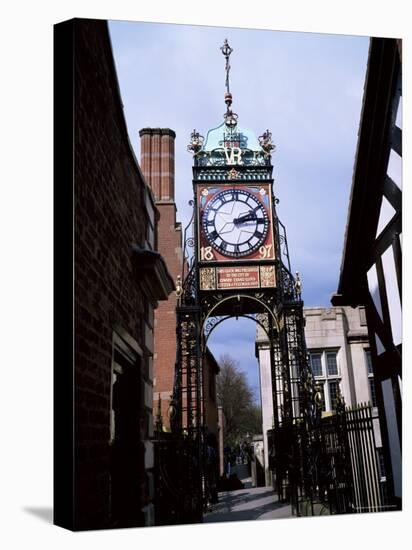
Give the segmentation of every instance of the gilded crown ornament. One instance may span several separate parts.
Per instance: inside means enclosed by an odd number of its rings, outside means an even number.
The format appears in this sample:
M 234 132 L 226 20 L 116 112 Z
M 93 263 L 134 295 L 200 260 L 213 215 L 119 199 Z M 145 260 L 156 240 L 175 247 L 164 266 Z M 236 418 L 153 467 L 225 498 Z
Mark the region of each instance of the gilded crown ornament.
M 187 150 L 192 153 L 195 154 L 201 149 L 204 141 L 204 137 L 198 132 L 194 129 L 191 134 L 190 142 L 187 147 Z
M 272 141 L 272 134 L 268 129 L 257 139 L 259 139 L 259 143 L 263 150 L 265 151 L 266 155 L 270 155 L 271 151 L 275 150 L 275 146 Z

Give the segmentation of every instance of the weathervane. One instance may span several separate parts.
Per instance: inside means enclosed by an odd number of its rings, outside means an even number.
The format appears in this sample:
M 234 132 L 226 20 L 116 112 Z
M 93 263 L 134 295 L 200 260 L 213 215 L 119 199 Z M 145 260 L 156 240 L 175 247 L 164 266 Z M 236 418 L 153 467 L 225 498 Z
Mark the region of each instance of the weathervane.
M 236 113 L 233 113 L 231 109 L 232 99 L 232 94 L 230 93 L 229 80 L 230 65 L 229 60 L 230 56 L 233 51 L 234 50 L 230 47 L 227 39 L 225 39 L 222 47 L 220 48 L 226 60 L 225 71 L 226 69 L 226 79 L 225 86 L 226 84 L 225 102 L 227 106 L 227 110 L 224 116 L 227 127 L 233 130 L 236 126 L 238 117 Z
M 225 71 L 226 69 L 226 81 L 225 83 L 227 91 L 227 94 L 230 94 L 229 83 L 229 77 L 230 67 L 229 58 L 233 50 L 230 46 L 229 46 L 227 38 L 226 40 L 225 38 L 223 46 L 220 48 L 226 60 Z

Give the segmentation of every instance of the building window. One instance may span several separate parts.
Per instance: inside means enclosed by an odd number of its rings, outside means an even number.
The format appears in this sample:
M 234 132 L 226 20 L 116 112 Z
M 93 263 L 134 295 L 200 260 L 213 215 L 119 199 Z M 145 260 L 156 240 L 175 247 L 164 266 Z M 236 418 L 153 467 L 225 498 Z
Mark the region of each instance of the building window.
M 369 389 L 370 397 L 370 401 L 373 407 L 377 407 L 376 391 L 375 388 L 374 375 L 372 361 L 371 354 L 370 350 L 365 350 L 365 357 L 367 369 L 368 377 Z
M 312 353 L 314 354 L 310 354 L 310 358 L 311 362 L 312 372 L 314 376 L 322 376 L 323 372 L 322 371 L 321 354 L 319 353 Z
M 322 411 L 331 411 L 336 410 L 337 399 L 339 390 L 340 377 L 337 358 L 338 352 L 337 350 L 327 350 L 323 351 L 318 351 L 310 352 L 310 362 L 313 374 L 316 378 L 316 385 L 320 390 L 323 398 Z
M 367 324 L 366 320 L 366 316 L 365 307 L 360 306 L 359 308 L 359 312 L 360 324 L 362 326 L 366 326 Z
M 377 403 L 375 385 L 374 379 L 373 377 L 369 377 L 369 387 L 370 391 L 371 401 L 373 407 L 377 407 Z
M 337 399 L 338 393 L 338 380 L 328 381 L 329 391 L 330 402 L 331 408 L 332 410 L 336 410 Z
M 373 368 L 371 354 L 370 350 L 365 350 L 365 354 L 367 367 L 368 371 L 368 375 L 373 375 Z
M 328 375 L 336 375 L 338 374 L 337 361 L 336 352 L 328 352 L 327 354 L 326 352 L 327 369 Z
M 323 382 L 318 382 L 316 385 L 316 390 L 320 392 L 322 397 L 322 402 L 321 409 L 322 411 L 326 411 L 325 397 L 324 384 Z

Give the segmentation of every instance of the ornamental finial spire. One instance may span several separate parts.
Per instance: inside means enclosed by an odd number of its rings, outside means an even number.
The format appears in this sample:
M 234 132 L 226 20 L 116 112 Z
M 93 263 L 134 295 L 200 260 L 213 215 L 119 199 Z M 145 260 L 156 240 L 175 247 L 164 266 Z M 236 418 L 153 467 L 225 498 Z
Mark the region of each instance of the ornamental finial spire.
M 226 88 L 225 98 L 225 102 L 227 106 L 227 116 L 230 111 L 230 107 L 232 103 L 232 95 L 230 92 L 229 80 L 230 64 L 229 60 L 230 56 L 233 51 L 234 50 L 230 47 L 227 39 L 225 39 L 223 45 L 220 49 L 225 57 L 226 62 L 225 66 L 226 76 L 225 84 Z
M 229 46 L 227 38 L 226 40 L 225 38 L 223 46 L 220 48 L 226 60 L 225 71 L 226 69 L 226 79 L 225 83 L 226 87 L 226 93 L 230 95 L 229 82 L 229 77 L 230 67 L 229 58 L 233 50 L 230 46 Z
M 227 39 L 225 39 L 223 45 L 220 49 L 225 57 L 226 63 L 225 67 L 226 73 L 226 79 L 225 83 L 226 89 L 225 98 L 225 102 L 227 106 L 227 110 L 224 116 L 226 125 L 230 128 L 235 128 L 237 123 L 237 114 L 232 112 L 231 108 L 232 102 L 232 94 L 230 93 L 229 80 L 230 65 L 229 60 L 230 56 L 233 51 L 234 50 L 230 47 Z

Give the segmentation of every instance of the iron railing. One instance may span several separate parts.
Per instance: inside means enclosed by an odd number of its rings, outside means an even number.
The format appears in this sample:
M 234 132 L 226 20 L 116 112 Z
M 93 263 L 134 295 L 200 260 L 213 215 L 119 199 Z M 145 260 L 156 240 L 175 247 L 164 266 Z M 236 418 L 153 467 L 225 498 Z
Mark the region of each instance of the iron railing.
M 374 416 L 372 407 L 367 403 L 351 408 L 340 407 L 338 411 L 321 419 L 319 423 L 310 430 L 299 420 L 281 424 L 277 429 L 268 431 L 268 439 L 270 446 L 270 466 L 273 473 L 274 484 L 279 500 L 290 501 L 294 515 L 313 515 L 376 512 L 392 509 L 385 492 L 385 483 L 379 470 L 379 463 L 374 431 L 374 422 L 378 422 L 378 418 Z

